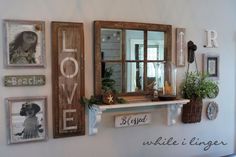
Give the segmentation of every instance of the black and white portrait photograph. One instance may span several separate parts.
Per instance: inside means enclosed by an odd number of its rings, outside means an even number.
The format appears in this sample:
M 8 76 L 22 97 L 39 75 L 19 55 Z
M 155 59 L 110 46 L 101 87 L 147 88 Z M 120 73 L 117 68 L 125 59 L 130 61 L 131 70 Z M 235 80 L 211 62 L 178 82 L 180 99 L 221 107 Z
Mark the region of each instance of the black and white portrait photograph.
M 41 21 L 31 21 L 9 20 L 4 20 L 5 27 L 6 45 L 5 43 L 6 51 L 6 67 L 44 67 L 45 61 L 45 23 Z
M 16 98 L 8 98 L 6 99 L 8 107 L 9 121 L 9 139 L 8 144 L 15 143 L 28 142 L 32 141 L 45 140 L 47 137 L 47 121 L 46 110 L 47 112 L 46 103 L 47 101 L 46 97 L 27 97 L 23 98 L 20 97 Z
M 208 77 L 215 80 L 219 80 L 219 64 L 220 60 L 219 59 L 219 55 L 205 54 L 203 54 L 203 68 L 204 72 L 208 75 Z

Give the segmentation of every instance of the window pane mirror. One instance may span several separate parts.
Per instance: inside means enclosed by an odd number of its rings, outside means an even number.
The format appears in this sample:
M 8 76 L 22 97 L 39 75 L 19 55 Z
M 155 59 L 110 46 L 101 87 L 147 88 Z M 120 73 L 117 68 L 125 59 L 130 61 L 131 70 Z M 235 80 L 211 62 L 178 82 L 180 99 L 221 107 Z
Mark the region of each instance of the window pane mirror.
M 138 95 L 143 95 L 148 91 L 148 87 L 155 82 L 156 88 L 161 88 L 164 86 L 165 68 L 164 63 L 171 60 L 171 33 L 172 29 L 171 25 L 152 24 L 142 23 L 126 22 L 104 21 L 94 21 L 95 35 L 95 95 L 102 95 L 104 91 L 111 90 L 115 91 L 119 96 Z

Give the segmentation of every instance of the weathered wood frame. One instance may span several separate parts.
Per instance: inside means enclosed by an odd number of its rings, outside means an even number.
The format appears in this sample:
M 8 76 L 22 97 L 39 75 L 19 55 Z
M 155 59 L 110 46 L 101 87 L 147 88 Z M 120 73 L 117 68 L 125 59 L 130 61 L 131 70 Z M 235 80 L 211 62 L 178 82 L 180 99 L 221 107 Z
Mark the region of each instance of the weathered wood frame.
M 184 28 L 176 28 L 176 66 L 179 67 L 184 67 L 186 63 L 187 46 L 186 41 L 186 29 Z
M 120 62 L 124 65 L 125 63 L 125 31 L 126 29 L 133 30 L 143 30 L 144 32 L 144 85 L 144 91 L 142 92 L 137 92 L 125 93 L 124 91 L 119 95 L 121 96 L 136 95 L 144 95 L 146 90 L 147 82 L 147 78 L 146 80 L 147 75 L 146 64 L 147 66 L 147 32 L 150 31 L 159 31 L 164 32 L 165 36 L 164 47 L 164 51 L 165 55 L 164 56 L 165 60 L 161 61 L 171 61 L 172 57 L 172 50 L 171 52 L 172 46 L 171 47 L 172 41 L 172 26 L 170 25 L 155 24 L 143 23 L 130 22 L 110 21 L 95 21 L 94 24 L 95 48 L 94 46 L 95 51 L 94 58 L 94 86 L 95 90 L 94 94 L 97 95 L 101 95 L 102 93 L 101 86 L 102 88 L 101 62 L 102 64 L 101 55 L 101 29 L 103 28 L 116 29 L 121 29 L 122 31 L 122 62 Z M 126 66 L 122 66 L 122 74 L 125 70 L 124 67 Z M 122 79 L 122 83 L 123 81 L 125 77 L 123 74 Z M 148 62 L 152 62 L 153 61 L 148 61 Z M 139 61 L 134 61 L 137 62 Z M 124 82 L 123 84 L 124 87 Z
M 15 20 L 5 19 L 4 22 L 4 52 L 4 66 L 7 68 L 40 68 L 44 68 L 46 67 L 46 63 L 45 46 L 45 22 L 43 21 L 37 21 L 19 20 Z M 34 26 L 39 25 L 42 33 L 41 34 L 41 38 L 37 40 L 39 41 L 40 39 L 41 45 L 41 63 L 39 64 L 10 64 L 9 61 L 9 53 L 8 32 L 8 26 L 9 24 L 22 25 L 30 25 Z
M 53 134 L 54 138 L 66 137 L 84 135 L 85 133 L 85 108 L 80 102 L 81 97 L 84 96 L 84 38 L 83 23 L 57 22 L 52 22 L 51 26 L 52 32 L 52 83 L 53 105 Z M 64 51 L 59 49 L 61 40 L 62 42 L 62 34 L 58 33 L 62 30 L 72 29 L 73 33 L 71 34 L 75 37 L 72 37 L 71 42 L 68 42 L 71 46 L 65 47 L 71 50 L 70 48 L 75 48 L 78 50 L 74 53 L 69 55 L 74 57 L 77 62 L 78 66 L 78 74 L 75 79 L 72 77 L 75 82 L 77 81 L 79 88 L 75 88 L 75 93 L 72 100 L 72 104 L 65 104 L 66 100 L 65 95 L 63 100 L 63 91 L 60 86 L 62 75 L 63 75 L 60 68 L 60 64 L 63 63 L 59 61 L 60 53 Z M 77 128 L 75 129 L 67 130 L 62 132 L 60 126 L 63 120 L 62 113 L 61 113 L 63 109 L 72 109 L 77 111 L 75 113 L 76 119 L 75 118 Z M 70 79 L 63 78 L 65 83 L 69 84 L 67 83 L 72 80 Z M 71 90 L 69 87 L 65 91 Z M 63 66 L 64 70 L 67 68 Z M 71 112 L 69 116 L 72 116 Z M 76 71 L 76 66 L 74 70 Z M 70 68 L 73 69 L 73 67 Z
M 48 139 L 48 128 L 47 105 L 47 97 L 45 96 L 34 96 L 30 97 L 10 97 L 5 99 L 6 107 L 7 108 L 8 118 L 7 122 L 9 134 L 8 135 L 8 144 L 12 144 L 30 142 L 46 140 Z M 45 136 L 42 138 L 34 138 L 25 140 L 23 139 L 20 141 L 16 142 L 12 141 L 12 119 L 13 121 L 12 116 L 11 114 L 14 103 L 32 101 L 40 101 L 38 100 L 43 101 L 44 110 L 42 111 L 44 124 L 43 128 L 45 133 Z

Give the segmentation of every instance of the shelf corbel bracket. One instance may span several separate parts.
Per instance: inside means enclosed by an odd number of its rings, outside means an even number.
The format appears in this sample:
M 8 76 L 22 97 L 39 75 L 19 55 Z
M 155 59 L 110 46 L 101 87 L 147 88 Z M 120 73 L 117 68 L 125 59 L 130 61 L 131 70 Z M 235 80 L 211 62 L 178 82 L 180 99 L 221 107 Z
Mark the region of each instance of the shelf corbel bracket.
M 98 127 L 101 121 L 102 110 L 98 107 L 100 106 L 94 105 L 92 105 L 89 109 L 89 135 L 93 135 L 97 134 L 98 130 Z
M 181 107 L 182 109 L 183 104 L 169 104 L 167 108 L 167 125 L 170 126 L 174 125 L 176 123 L 177 119 L 181 112 Z

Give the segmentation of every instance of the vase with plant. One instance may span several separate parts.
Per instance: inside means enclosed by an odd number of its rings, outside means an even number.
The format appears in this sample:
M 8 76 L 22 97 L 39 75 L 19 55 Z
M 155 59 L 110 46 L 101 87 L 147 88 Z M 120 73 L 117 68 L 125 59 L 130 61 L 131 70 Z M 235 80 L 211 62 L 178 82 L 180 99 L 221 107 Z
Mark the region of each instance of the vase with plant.
M 201 121 L 202 103 L 202 99 L 207 98 L 214 98 L 218 95 L 219 89 L 219 88 L 216 82 L 212 80 L 208 79 L 207 75 L 196 72 L 188 72 L 186 75 L 186 79 L 183 81 L 181 89 L 183 98 L 190 99 L 190 102 L 184 105 L 183 108 L 182 117 L 182 121 L 185 123 L 192 123 L 199 122 Z

